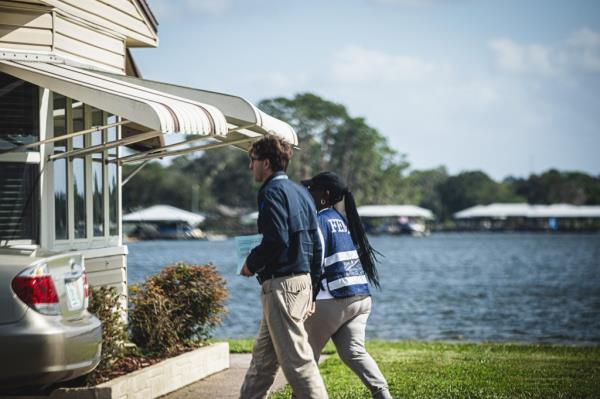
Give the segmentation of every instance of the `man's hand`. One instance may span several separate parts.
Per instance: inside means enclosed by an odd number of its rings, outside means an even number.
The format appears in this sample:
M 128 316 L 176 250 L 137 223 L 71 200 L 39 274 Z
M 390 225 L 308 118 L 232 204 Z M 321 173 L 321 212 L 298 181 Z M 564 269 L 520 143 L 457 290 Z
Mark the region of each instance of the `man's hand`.
M 241 275 L 248 277 L 250 277 L 254 275 L 254 273 L 249 270 L 247 265 L 245 262 L 241 270 Z
M 316 301 L 312 301 L 310 306 L 306 314 L 305 319 L 306 321 L 306 319 L 314 314 L 316 310 Z

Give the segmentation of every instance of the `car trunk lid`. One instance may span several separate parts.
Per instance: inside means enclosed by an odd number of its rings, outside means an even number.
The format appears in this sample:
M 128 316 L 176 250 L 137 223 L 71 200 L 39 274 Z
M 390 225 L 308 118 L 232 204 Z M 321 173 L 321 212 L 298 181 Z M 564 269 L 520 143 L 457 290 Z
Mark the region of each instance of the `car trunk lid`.
M 3 257 L 0 267 L 0 277 L 4 288 L 0 288 L 0 302 L 6 305 L 0 311 L 0 324 L 15 322 L 21 319 L 29 307 L 43 314 L 60 315 L 66 319 L 78 319 L 84 315 L 88 305 L 88 287 L 83 255 L 76 253 L 69 253 L 40 258 L 24 257 Z
M 66 255 L 53 257 L 46 260 L 48 271 L 53 280 L 59 301 L 60 313 L 63 317 L 70 318 L 80 318 L 88 307 L 88 289 L 87 276 L 85 272 L 84 259 L 81 254 Z

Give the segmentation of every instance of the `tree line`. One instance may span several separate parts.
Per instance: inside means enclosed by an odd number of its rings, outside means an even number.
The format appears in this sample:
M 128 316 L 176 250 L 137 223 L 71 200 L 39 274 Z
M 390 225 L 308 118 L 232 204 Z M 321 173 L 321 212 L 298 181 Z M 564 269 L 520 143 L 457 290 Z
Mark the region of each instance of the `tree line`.
M 413 204 L 432 210 L 440 222 L 451 220 L 453 213 L 477 204 L 526 202 L 532 204 L 568 203 L 578 205 L 600 204 L 600 176 L 591 176 L 585 173 L 551 170 L 524 178 L 509 177 L 498 183 L 481 171 L 467 171 L 450 176 L 444 166 L 435 169 L 410 171 L 406 156 L 390 147 L 386 137 L 365 122 L 364 118 L 350 116 L 343 105 L 328 101 L 314 94 L 304 93 L 291 98 L 278 97 L 260 102 L 259 108 L 271 115 L 289 123 L 297 132 L 301 148 L 295 151 L 288 173 L 293 180 L 299 181 L 325 170 L 335 171 L 346 180 L 359 205 L 376 204 Z M 203 154 L 178 157 L 167 167 L 157 163 L 149 164 L 130 180 L 123 189 L 123 205 L 125 212 L 157 204 L 169 204 L 183 209 L 210 212 L 222 205 L 255 211 L 256 186 L 248 169 L 248 155 L 241 150 L 230 148 L 209 150 Z M 136 166 L 125 166 L 123 174 L 127 176 Z

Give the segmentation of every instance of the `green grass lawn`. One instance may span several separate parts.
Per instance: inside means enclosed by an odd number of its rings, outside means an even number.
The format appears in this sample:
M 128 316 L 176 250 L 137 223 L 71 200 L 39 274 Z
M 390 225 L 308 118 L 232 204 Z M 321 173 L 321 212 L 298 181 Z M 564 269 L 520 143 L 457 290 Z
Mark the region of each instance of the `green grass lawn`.
M 600 398 L 600 347 L 559 346 L 555 345 L 423 342 L 396 342 L 372 341 L 367 343 L 367 349 L 375 359 L 388 381 L 393 397 L 398 398 Z M 319 366 L 331 399 L 370 398 L 369 392 L 359 380 L 340 360 L 330 343 L 326 349 L 332 355 Z M 232 340 L 230 344 L 232 352 L 250 352 L 253 340 Z M 291 391 L 287 388 L 272 395 L 274 399 L 288 399 Z

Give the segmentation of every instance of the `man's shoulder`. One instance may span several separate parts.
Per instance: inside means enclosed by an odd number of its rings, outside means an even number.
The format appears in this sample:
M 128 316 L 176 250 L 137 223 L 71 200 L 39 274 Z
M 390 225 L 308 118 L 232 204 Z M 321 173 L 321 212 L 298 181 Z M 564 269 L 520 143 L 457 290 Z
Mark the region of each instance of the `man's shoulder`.
M 264 201 L 276 203 L 286 202 L 286 198 L 289 198 L 292 191 L 289 179 L 285 178 L 271 181 L 266 185 L 262 188 L 259 194 L 259 201 Z
M 264 186 L 260 192 L 260 194 L 266 197 L 271 197 L 275 196 L 277 197 L 284 193 L 286 189 L 286 182 L 289 180 L 287 179 L 282 179 L 274 180 L 270 181 L 267 185 Z
M 306 189 L 302 186 L 288 178 L 286 175 L 281 175 L 285 178 L 273 179 L 263 188 L 262 192 L 266 195 L 273 193 L 279 193 L 290 192 L 290 191 L 303 193 Z
M 259 194 L 259 198 L 270 200 L 290 199 L 295 198 L 303 202 L 305 202 L 310 206 L 314 207 L 314 202 L 307 189 L 303 186 L 290 179 L 284 174 L 285 178 L 274 179 L 272 180 L 262 188 Z
M 286 189 L 292 192 L 304 201 L 308 203 L 309 206 L 314 207 L 314 202 L 312 197 L 308 191 L 305 187 L 293 181 L 289 180 Z M 317 209 L 314 209 L 315 214 Z

